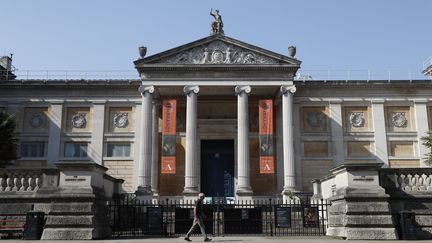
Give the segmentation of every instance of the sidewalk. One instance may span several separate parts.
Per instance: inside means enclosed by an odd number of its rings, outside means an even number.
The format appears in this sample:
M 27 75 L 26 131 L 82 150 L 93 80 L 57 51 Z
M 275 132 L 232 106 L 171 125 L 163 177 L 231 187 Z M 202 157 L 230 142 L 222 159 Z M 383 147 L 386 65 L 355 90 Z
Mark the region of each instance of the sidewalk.
M 303 243 L 307 242 L 314 243 L 342 243 L 345 241 L 341 239 L 337 239 L 326 237 L 260 237 L 247 237 L 249 236 L 241 237 L 213 237 L 211 242 L 246 243 L 270 243 L 274 242 L 295 243 Z M 173 242 L 178 243 L 182 242 L 187 243 L 181 238 L 146 238 L 144 239 L 113 239 L 105 240 L 83 241 L 41 241 L 7 240 L 0 240 L 0 243 L 7 243 L 18 242 L 22 243 L 26 242 L 43 243 L 56 243 L 54 242 L 75 243 L 101 243 L 105 242 L 114 243 L 154 243 Z M 381 243 L 396 242 L 400 243 L 407 242 L 413 242 L 411 241 L 366 241 L 350 241 L 348 242 L 371 243 Z M 200 237 L 191 237 L 192 242 L 203 242 L 203 239 Z M 420 241 L 423 242 L 432 242 L 432 239 L 427 241 Z

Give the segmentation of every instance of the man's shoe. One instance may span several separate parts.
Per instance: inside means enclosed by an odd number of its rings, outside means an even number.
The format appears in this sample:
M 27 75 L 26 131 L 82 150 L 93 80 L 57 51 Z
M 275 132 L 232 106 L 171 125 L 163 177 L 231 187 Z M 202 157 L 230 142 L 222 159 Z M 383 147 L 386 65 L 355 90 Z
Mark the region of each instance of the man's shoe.
M 205 238 L 204 241 L 207 242 L 211 241 L 213 239 L 207 238 Z
M 192 241 L 188 238 L 190 237 L 185 237 L 184 240 L 187 241 L 191 242 Z

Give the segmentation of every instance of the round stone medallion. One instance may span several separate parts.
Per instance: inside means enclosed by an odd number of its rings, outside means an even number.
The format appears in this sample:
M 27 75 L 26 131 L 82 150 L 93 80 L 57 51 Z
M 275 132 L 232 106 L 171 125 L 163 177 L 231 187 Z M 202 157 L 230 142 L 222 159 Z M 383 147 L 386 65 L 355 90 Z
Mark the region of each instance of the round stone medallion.
M 84 113 L 78 113 L 73 115 L 71 120 L 73 127 L 78 128 L 84 128 L 86 125 L 86 114 Z
M 363 127 L 365 123 L 365 120 L 363 112 L 352 112 L 349 117 L 350 123 L 353 127 Z
M 405 117 L 405 112 L 394 112 L 392 115 L 392 122 L 395 127 L 406 127 L 408 122 L 406 116 Z
M 312 112 L 307 114 L 307 124 L 312 127 L 316 128 L 321 126 L 322 120 L 321 113 L 317 112 Z
M 35 113 L 37 114 L 32 114 L 30 117 L 30 126 L 33 128 L 37 128 L 41 127 L 44 122 L 44 118 L 42 113 Z
M 117 112 L 119 113 L 115 113 L 113 117 L 113 123 L 115 127 L 121 128 L 125 128 L 128 124 L 128 113 L 123 113 Z

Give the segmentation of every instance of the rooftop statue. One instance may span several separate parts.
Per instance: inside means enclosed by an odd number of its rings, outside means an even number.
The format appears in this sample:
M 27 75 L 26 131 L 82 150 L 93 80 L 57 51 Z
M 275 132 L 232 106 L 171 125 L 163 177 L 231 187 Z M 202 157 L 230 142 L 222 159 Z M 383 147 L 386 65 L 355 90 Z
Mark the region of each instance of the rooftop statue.
M 214 20 L 211 25 L 211 34 L 224 34 L 223 27 L 223 23 L 221 15 L 219 14 L 219 10 L 212 11 L 214 10 L 212 9 L 211 8 L 210 15 L 212 15 L 214 18 Z

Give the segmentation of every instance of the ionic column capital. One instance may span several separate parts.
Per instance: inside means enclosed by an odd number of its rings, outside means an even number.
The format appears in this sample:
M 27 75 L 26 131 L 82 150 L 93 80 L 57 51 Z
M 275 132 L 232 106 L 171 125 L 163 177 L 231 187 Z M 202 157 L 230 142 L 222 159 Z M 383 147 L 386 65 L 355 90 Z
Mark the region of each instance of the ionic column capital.
M 251 87 L 248 85 L 240 85 L 235 87 L 235 91 L 236 95 L 239 95 L 244 92 L 245 94 L 249 94 L 251 91 Z
M 188 85 L 184 86 L 183 90 L 186 95 L 189 95 L 192 91 L 194 94 L 198 94 L 200 89 L 199 90 L 199 86 L 195 85 Z
M 150 85 L 143 86 L 145 85 L 141 85 L 138 89 L 138 90 L 141 94 L 145 94 L 147 92 L 151 94 L 153 94 L 155 90 L 154 86 L 152 85 L 148 86 Z
M 295 85 L 283 85 L 285 86 L 281 86 L 280 89 L 280 90 L 282 94 L 286 94 L 287 92 L 291 92 L 289 93 L 294 94 L 296 91 L 296 89 Z

